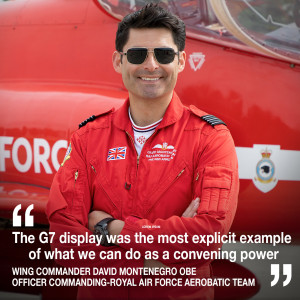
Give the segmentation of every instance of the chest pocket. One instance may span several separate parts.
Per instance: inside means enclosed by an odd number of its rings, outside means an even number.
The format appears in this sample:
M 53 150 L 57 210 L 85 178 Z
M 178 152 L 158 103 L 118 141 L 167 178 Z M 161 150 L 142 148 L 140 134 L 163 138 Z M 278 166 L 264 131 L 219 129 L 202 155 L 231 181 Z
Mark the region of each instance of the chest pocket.
M 110 214 L 116 218 L 121 218 L 121 202 L 120 198 L 115 189 L 113 189 L 105 172 L 96 159 L 90 161 L 90 186 L 91 196 L 93 200 L 91 210 L 102 210 Z
M 152 191 L 149 191 L 149 195 L 144 203 L 145 205 L 144 210 L 144 214 L 146 218 L 150 215 L 155 212 L 155 218 L 159 217 L 163 218 L 167 218 L 173 215 L 181 215 L 184 211 L 192 199 L 192 191 L 191 184 L 192 180 L 190 171 L 184 160 L 179 163 L 174 165 L 171 170 L 163 180 L 155 185 Z

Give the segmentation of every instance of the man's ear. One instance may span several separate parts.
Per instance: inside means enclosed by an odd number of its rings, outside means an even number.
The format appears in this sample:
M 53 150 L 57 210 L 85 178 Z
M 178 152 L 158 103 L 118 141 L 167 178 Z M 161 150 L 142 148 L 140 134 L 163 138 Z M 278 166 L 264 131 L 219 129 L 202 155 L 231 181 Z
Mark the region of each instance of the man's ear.
M 185 66 L 186 57 L 186 53 L 185 51 L 181 51 L 180 53 L 179 51 L 179 67 L 178 72 L 182 72 L 184 70 Z
M 122 63 L 121 58 L 122 60 L 121 56 L 123 56 L 117 51 L 116 50 L 113 54 L 112 58 L 113 66 L 115 70 L 117 73 L 121 73 L 121 69 Z

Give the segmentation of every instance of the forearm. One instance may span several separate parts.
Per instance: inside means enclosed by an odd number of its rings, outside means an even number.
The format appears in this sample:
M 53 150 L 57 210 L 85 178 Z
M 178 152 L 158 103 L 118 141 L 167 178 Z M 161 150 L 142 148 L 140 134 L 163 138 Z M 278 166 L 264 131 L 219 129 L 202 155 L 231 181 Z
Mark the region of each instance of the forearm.
M 89 214 L 89 228 L 92 232 L 93 231 L 96 224 L 102 220 L 106 218 L 112 217 L 108 214 L 102 211 L 94 211 Z M 108 225 L 108 231 L 110 235 L 114 235 L 118 236 L 121 232 L 124 226 L 125 226 L 125 222 L 120 220 L 112 220 Z M 192 218 L 193 217 L 197 214 L 197 210 L 199 206 L 200 199 L 198 198 L 197 198 L 192 201 L 191 202 L 182 215 L 182 217 L 188 218 Z M 167 267 L 164 264 L 157 260 L 150 259 L 146 260 L 145 258 L 144 263 L 144 267 L 147 268 L 151 268 L 156 267 L 163 268 Z M 117 237 L 115 240 L 117 241 Z
M 102 220 L 106 218 L 112 218 L 112 216 L 102 211 L 94 211 L 89 214 L 89 230 L 93 232 L 94 232 L 95 225 Z M 121 220 L 116 220 L 118 219 L 111 221 L 108 225 L 108 231 L 110 235 L 117 236 L 120 234 L 125 224 L 125 222 Z M 117 238 L 115 239 L 116 243 L 115 243 L 117 246 Z
M 50 232 L 54 232 L 55 234 L 54 238 L 51 244 L 52 251 L 58 250 L 64 253 L 73 253 L 69 260 L 65 255 L 61 258 L 56 259 L 56 262 L 61 265 L 67 267 L 84 267 L 91 268 L 96 267 L 109 268 L 113 267 L 122 268 L 130 267 L 135 268 L 143 267 L 144 262 L 143 259 L 135 260 L 129 260 L 125 259 L 126 249 L 118 247 L 105 247 L 92 242 L 92 233 L 85 227 L 80 224 L 69 214 L 67 214 L 63 211 L 58 211 L 51 216 L 50 223 Z M 85 238 L 85 241 L 79 245 L 73 242 L 63 242 L 62 244 L 60 237 L 67 235 L 71 237 L 76 238 L 80 236 Z M 94 258 L 89 258 L 89 256 L 83 259 L 79 257 L 79 253 L 94 253 Z M 113 259 L 105 259 L 108 250 L 113 257 Z
M 203 180 L 207 185 L 202 191 L 202 196 L 196 217 L 190 218 L 174 216 L 167 219 L 156 219 L 153 223 L 145 219 L 140 219 L 130 216 L 125 219 L 125 225 L 121 233 L 123 235 L 129 235 L 132 241 L 130 247 L 143 253 L 147 251 L 158 251 L 160 258 L 162 254 L 166 249 L 170 254 L 170 258 L 162 263 L 176 263 L 181 262 L 172 255 L 177 251 L 179 253 L 183 251 L 218 251 L 222 244 L 216 242 L 209 245 L 202 243 L 194 243 L 192 239 L 194 235 L 201 235 L 205 236 L 217 233 L 221 235 L 227 234 L 232 224 L 236 209 L 237 204 L 239 183 L 238 178 L 238 171 L 236 170 L 230 173 L 228 186 L 231 188 L 225 188 L 227 184 L 218 179 L 216 182 L 213 178 L 213 173 Z M 152 235 L 154 238 L 153 243 L 149 244 L 143 243 L 136 243 L 134 237 L 137 232 L 141 232 L 144 236 Z M 184 242 L 168 243 L 164 243 L 160 236 L 176 236 L 185 237 Z M 223 169 L 219 166 L 213 169 L 218 171 L 218 176 L 223 174 L 227 175 L 228 169 Z M 125 249 L 130 245 L 126 244 L 119 244 Z M 201 263 L 208 263 L 204 259 Z M 198 259 L 194 263 L 199 263 Z M 223 187 L 217 187 L 218 184 Z M 223 177 L 227 180 L 226 176 Z

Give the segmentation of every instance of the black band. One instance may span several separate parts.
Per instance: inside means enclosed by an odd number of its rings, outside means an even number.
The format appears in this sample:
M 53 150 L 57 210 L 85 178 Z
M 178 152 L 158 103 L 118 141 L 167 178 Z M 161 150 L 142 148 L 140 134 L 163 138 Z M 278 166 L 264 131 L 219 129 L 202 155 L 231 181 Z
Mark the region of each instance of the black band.
M 108 229 L 108 225 L 111 221 L 116 220 L 113 218 L 106 218 L 96 224 L 94 227 L 94 234 L 100 236 L 102 236 L 101 243 L 102 246 L 106 246 L 106 247 L 110 246 L 114 246 L 114 244 L 112 243 L 108 243 L 107 238 L 107 237 L 109 234 Z

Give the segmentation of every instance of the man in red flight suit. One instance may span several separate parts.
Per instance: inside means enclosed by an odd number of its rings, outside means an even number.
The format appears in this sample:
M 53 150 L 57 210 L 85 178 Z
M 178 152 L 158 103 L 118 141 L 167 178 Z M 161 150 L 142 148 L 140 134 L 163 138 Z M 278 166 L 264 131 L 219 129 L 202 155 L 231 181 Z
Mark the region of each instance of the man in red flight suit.
M 116 50 L 113 55 L 113 66 L 122 76 L 124 84 L 128 90 L 129 97 L 122 107 L 116 111 L 112 109 L 98 116 L 85 121 L 73 135 L 64 161 L 54 179 L 47 208 L 51 231 L 56 231 L 56 237 L 52 246 L 62 250 L 74 249 L 76 258 L 78 250 L 92 250 L 96 252 L 96 260 L 60 260 L 61 264 L 67 266 L 82 266 L 126 268 L 169 267 L 195 267 L 198 274 L 191 277 L 207 278 L 211 276 L 210 260 L 200 259 L 178 259 L 172 254 L 184 251 L 216 251 L 222 246 L 216 243 L 209 245 L 191 242 L 192 235 L 227 234 L 234 218 L 238 195 L 238 177 L 237 160 L 233 141 L 228 129 L 222 121 L 192 106 L 188 108 L 183 106 L 174 90 L 178 74 L 184 69 L 186 57 L 184 50 L 185 42 L 185 27 L 180 19 L 160 7 L 150 4 L 137 12 L 126 16 L 119 25 L 116 40 Z M 78 299 L 213 299 L 213 288 L 208 286 L 163 288 L 157 287 L 79 287 Z M 59 244 L 58 237 L 63 233 L 92 235 L 94 231 L 102 237 L 101 247 L 87 242 L 79 247 L 71 243 Z M 108 259 L 100 260 L 97 256 L 100 251 L 120 252 L 123 256 L 131 248 L 143 255 L 138 259 Z M 187 236 L 187 243 L 158 243 L 158 235 Z M 118 241 L 118 245 L 109 245 L 106 238 L 110 235 L 130 235 L 130 243 Z M 146 236 L 153 235 L 152 243 L 136 243 L 134 235 L 137 231 Z M 145 259 L 147 251 L 156 252 L 159 259 Z M 138 283 L 143 274 L 130 276 Z M 169 257 L 162 259 L 165 249 L 170 253 Z

